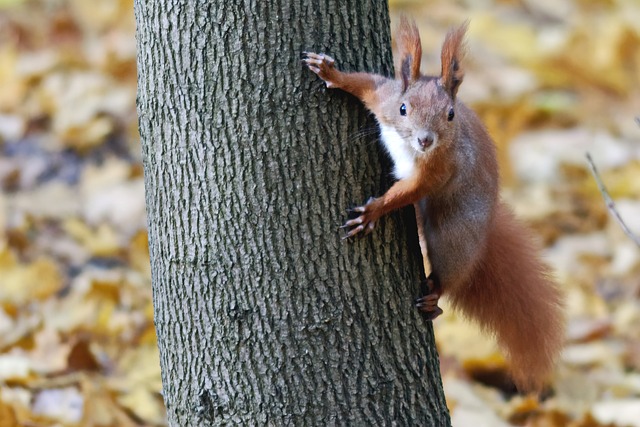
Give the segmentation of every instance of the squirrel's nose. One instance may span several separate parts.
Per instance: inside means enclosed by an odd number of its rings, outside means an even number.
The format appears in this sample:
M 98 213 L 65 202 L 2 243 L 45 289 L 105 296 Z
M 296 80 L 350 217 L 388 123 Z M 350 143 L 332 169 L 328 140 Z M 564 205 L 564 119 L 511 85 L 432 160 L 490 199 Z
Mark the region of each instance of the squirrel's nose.
M 435 140 L 435 134 L 432 132 L 428 132 L 423 135 L 418 136 L 418 141 L 421 147 L 423 148 L 427 148 L 433 144 Z

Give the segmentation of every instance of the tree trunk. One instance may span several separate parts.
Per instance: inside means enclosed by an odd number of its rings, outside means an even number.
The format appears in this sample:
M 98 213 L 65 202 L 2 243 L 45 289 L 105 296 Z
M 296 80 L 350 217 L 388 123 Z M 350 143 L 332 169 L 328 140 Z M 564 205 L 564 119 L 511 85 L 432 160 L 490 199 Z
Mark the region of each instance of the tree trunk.
M 359 130 L 376 128 L 356 99 L 337 91 L 327 91 L 319 80 L 299 63 L 303 49 L 332 53 L 343 68 L 390 74 L 392 65 L 387 4 L 378 0 L 268 2 L 251 0 L 200 1 L 138 0 L 136 4 L 139 79 L 138 108 L 143 149 L 156 326 L 160 351 L 164 397 L 171 426 L 228 425 L 449 425 L 449 418 L 444 399 L 431 324 L 421 319 L 411 302 L 418 293 L 420 258 L 415 239 L 407 245 L 407 231 L 399 214 L 382 220 L 371 237 L 344 243 L 338 227 L 345 219 L 345 209 L 385 190 L 387 171 L 381 172 L 381 152 L 374 139 L 353 137 Z

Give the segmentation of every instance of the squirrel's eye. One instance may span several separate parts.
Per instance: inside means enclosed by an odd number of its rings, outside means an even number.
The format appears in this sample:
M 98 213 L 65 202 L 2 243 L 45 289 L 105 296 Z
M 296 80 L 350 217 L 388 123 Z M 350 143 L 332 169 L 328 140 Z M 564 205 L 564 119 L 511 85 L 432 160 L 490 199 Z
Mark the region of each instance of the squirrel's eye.
M 404 103 L 400 106 L 400 115 L 402 116 L 406 116 L 407 113 L 406 106 Z
M 450 108 L 448 112 L 447 120 L 450 121 L 452 121 L 454 117 L 454 109 L 452 108 Z

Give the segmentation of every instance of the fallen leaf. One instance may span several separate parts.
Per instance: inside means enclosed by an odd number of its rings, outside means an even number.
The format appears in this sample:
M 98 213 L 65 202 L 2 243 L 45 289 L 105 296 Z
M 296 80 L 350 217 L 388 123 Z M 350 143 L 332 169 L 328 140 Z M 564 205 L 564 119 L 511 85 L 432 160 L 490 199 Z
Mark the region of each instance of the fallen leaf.
M 32 408 L 34 414 L 42 416 L 61 422 L 74 424 L 79 422 L 82 418 L 84 402 L 83 396 L 77 388 L 71 387 L 65 388 L 43 390 L 35 394 Z
M 33 371 L 40 374 L 50 374 L 64 371 L 67 367 L 67 362 L 70 349 L 70 344 L 62 342 L 59 332 L 48 328 L 44 328 L 36 333 L 34 337 L 35 346 L 29 353 L 30 366 Z
M 18 421 L 14 411 L 12 407 L 2 402 L 2 397 L 0 394 L 0 427 L 19 427 Z
M 21 263 L 12 255 L 5 250 L 5 255 L 3 264 L 0 268 L 0 303 L 7 305 L 22 305 L 34 300 L 43 300 L 53 295 L 61 289 L 63 285 L 63 277 L 57 264 L 50 259 L 43 257 L 37 259 L 29 263 Z
M 90 372 L 99 370 L 100 366 L 91 349 L 91 344 L 88 339 L 77 339 L 75 343 L 73 343 L 67 357 L 66 366 L 68 371 L 81 371 Z
M 119 255 L 125 242 L 120 241 L 118 234 L 107 224 L 103 223 L 92 229 L 77 218 L 70 218 L 64 222 L 63 226 L 66 232 L 73 237 L 84 246 L 91 255 L 101 257 L 107 257 Z
M 592 414 L 597 421 L 603 423 L 614 423 L 617 425 L 640 427 L 640 399 L 636 398 L 634 399 L 619 399 L 597 402 L 593 405 Z
M 577 317 L 569 320 L 567 330 L 567 341 L 576 343 L 592 341 L 606 337 L 612 330 L 613 326 L 611 320 L 606 318 L 602 319 L 596 319 L 584 317 Z
M 507 427 L 509 426 L 505 421 L 501 420 L 498 416 L 477 393 L 475 389 L 468 383 L 459 380 L 449 379 L 444 385 L 445 392 L 448 401 L 450 400 L 454 402 L 455 408 L 451 414 L 451 421 L 452 425 L 457 426 L 491 427 Z

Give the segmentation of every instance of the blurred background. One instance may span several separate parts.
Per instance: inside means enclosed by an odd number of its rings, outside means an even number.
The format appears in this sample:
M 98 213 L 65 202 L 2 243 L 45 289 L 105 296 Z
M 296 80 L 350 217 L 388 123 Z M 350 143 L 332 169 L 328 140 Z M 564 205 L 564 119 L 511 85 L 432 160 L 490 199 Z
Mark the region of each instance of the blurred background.
M 135 31 L 132 0 L 0 0 L 0 323 L 0 426 L 161 426 L 165 424 L 153 320 L 141 160 L 135 105 L 136 88 Z M 439 74 L 439 50 L 447 29 L 469 18 L 467 72 L 458 96 L 478 112 L 498 144 L 505 197 L 534 229 L 545 245 L 545 255 L 567 295 L 569 328 L 566 348 L 545 399 L 515 395 L 505 376 L 505 364 L 494 344 L 447 308 L 435 326 L 446 393 L 455 426 L 640 426 L 640 249 L 611 216 L 584 157 L 589 150 L 622 218 L 633 233 L 640 235 L 640 8 L 639 0 L 391 0 L 392 25 L 402 12 L 416 19 L 423 42 L 423 72 Z

